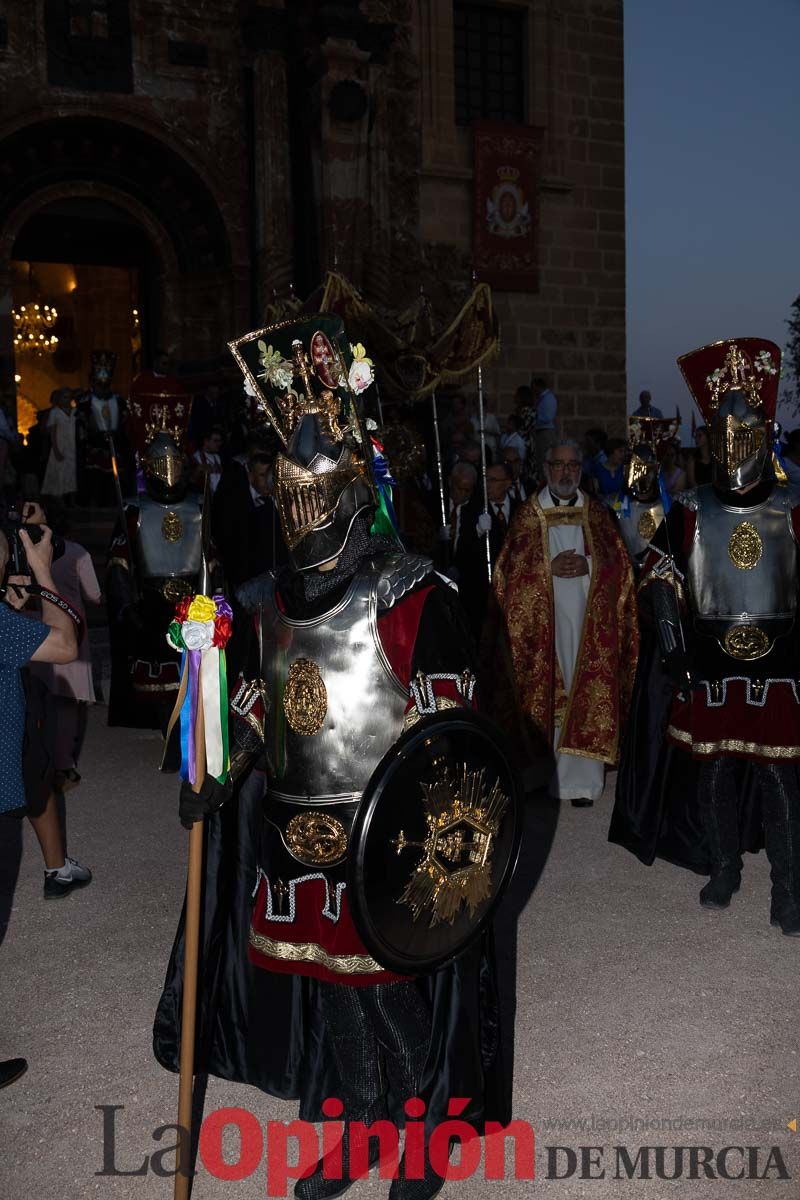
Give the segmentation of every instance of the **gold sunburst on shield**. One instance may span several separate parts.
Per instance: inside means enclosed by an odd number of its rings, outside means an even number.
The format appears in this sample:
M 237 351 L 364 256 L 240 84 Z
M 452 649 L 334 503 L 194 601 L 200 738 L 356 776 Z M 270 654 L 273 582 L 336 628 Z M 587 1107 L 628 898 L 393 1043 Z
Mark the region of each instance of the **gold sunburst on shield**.
M 422 856 L 398 901 L 410 907 L 415 922 L 425 913 L 430 913 L 429 928 L 445 921 L 451 924 L 465 906 L 471 918 L 492 892 L 492 857 L 496 838 L 509 801 L 497 781 L 488 789 L 484 769 L 470 771 L 464 763 L 458 768 L 442 772 L 434 783 L 424 783 L 427 835 L 423 841 L 410 841 L 401 830 L 393 842 L 398 854 L 410 846 L 422 850 Z

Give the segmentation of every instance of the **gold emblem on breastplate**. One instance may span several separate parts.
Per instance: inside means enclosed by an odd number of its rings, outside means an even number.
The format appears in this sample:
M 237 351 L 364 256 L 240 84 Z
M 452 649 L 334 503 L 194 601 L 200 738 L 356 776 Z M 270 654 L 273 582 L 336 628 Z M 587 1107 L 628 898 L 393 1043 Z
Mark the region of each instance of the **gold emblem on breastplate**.
M 164 517 L 161 524 L 161 530 L 163 538 L 167 541 L 174 543 L 181 539 L 183 532 L 183 525 L 181 520 L 177 513 L 170 511 Z
M 771 643 L 769 637 L 765 631 L 756 625 L 739 625 L 726 630 L 723 641 L 725 651 L 732 657 L 740 660 L 751 661 L 762 657 L 769 651 Z
M 657 528 L 655 519 L 650 511 L 645 511 L 640 516 L 638 524 L 638 534 L 644 540 L 649 542 L 655 534 Z
M 756 527 L 747 520 L 737 525 L 732 532 L 728 544 L 728 554 L 734 566 L 741 570 L 752 570 L 760 560 L 763 550 L 763 543 Z
M 335 816 L 316 810 L 311 810 L 295 815 L 287 824 L 285 834 L 286 844 L 292 855 L 305 865 L 332 866 L 340 862 L 345 856 L 347 848 L 347 835 L 343 825 Z
M 295 733 L 305 736 L 312 736 L 321 729 L 327 712 L 327 692 L 317 664 L 306 658 L 298 658 L 291 665 L 288 671 L 283 701 L 284 709 L 289 726 Z

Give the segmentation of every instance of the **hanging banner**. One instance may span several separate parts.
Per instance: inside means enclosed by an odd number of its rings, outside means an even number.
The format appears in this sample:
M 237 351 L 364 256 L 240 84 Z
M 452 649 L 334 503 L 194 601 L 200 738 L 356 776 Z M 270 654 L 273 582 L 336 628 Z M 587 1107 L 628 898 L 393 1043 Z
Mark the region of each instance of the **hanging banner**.
M 498 290 L 531 292 L 538 290 L 538 206 L 537 197 L 538 169 L 542 132 L 538 127 L 483 121 L 474 124 L 474 264 L 477 278 Z

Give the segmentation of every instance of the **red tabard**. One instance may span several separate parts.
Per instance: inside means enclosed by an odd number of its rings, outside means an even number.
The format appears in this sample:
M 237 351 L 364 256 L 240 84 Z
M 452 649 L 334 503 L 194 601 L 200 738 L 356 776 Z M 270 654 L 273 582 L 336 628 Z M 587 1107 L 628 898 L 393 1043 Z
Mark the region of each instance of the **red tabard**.
M 274 901 L 270 920 L 269 911 L 268 873 L 260 878 L 251 920 L 248 952 L 251 963 L 270 971 L 311 976 L 325 981 L 360 986 L 399 981 L 404 978 L 381 967 L 368 953 L 355 928 L 348 906 L 346 887 L 328 883 L 315 868 L 310 868 L 287 885 L 288 891 L 280 905 Z M 411 593 L 378 619 L 378 630 L 382 645 L 394 672 L 404 685 L 409 686 L 414 647 L 425 601 L 433 588 L 426 587 Z M 447 679 L 431 681 L 436 696 L 464 704 L 454 682 Z M 410 697 L 405 711 L 414 705 Z

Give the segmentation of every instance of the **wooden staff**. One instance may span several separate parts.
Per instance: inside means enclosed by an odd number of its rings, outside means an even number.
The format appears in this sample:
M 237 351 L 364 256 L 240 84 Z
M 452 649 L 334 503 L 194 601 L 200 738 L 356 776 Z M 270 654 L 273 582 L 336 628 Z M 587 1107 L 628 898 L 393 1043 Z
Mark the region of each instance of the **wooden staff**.
M 193 822 L 190 832 L 185 913 L 185 932 L 180 1054 L 180 1072 L 178 1114 L 179 1137 L 176 1174 L 174 1178 L 174 1200 L 188 1200 L 191 1188 L 191 1156 L 192 1106 L 200 920 L 203 862 L 203 832 L 204 820 Z M 206 776 L 205 733 L 201 685 L 198 679 L 198 700 L 195 729 L 196 779 L 192 790 L 199 794 Z

